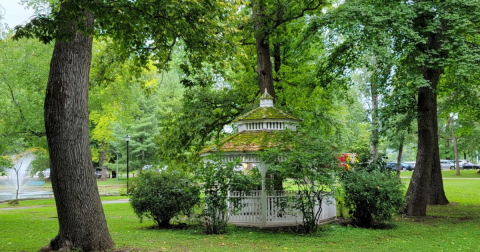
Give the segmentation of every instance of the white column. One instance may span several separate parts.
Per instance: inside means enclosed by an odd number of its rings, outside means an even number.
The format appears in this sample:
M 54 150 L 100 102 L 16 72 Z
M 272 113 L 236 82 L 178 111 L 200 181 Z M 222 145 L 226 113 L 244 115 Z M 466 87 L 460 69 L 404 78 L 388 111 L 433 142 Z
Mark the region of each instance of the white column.
M 266 189 L 265 180 L 267 167 L 266 166 L 264 163 L 260 163 L 258 168 L 261 173 L 262 179 L 262 188 L 261 201 L 262 221 L 262 227 L 266 227 L 267 225 L 267 200 Z

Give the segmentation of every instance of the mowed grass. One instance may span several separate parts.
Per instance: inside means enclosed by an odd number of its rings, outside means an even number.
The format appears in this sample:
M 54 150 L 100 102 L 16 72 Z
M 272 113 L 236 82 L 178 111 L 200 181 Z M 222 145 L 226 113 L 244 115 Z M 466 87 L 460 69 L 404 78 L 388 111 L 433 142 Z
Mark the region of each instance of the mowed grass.
M 429 206 L 427 218 L 413 218 L 400 215 L 394 216 L 389 228 L 379 229 L 367 229 L 331 223 L 323 226 L 323 230 L 315 234 L 303 235 L 286 230 L 265 230 L 230 227 L 228 234 L 222 235 L 206 235 L 198 225 L 193 225 L 187 228 L 161 230 L 154 228 L 153 222 L 147 219 L 141 224 L 128 203 L 110 204 L 104 205 L 104 209 L 111 234 L 116 243 L 116 250 L 133 249 L 133 251 L 321 251 L 462 251 L 480 251 L 480 181 L 473 179 L 444 179 L 444 185 L 447 196 L 452 203 L 445 206 Z M 0 251 L 36 251 L 50 241 L 58 232 L 58 222 L 54 205 L 38 208 L 0 211 Z M 49 201 L 30 201 L 42 204 Z
M 445 178 L 470 178 L 476 178 L 480 179 L 480 175 L 479 170 L 460 170 L 460 174 L 459 176 L 455 175 L 457 171 L 453 170 L 442 170 L 442 177 Z M 401 177 L 412 177 L 413 173 L 412 171 L 402 171 L 400 174 Z

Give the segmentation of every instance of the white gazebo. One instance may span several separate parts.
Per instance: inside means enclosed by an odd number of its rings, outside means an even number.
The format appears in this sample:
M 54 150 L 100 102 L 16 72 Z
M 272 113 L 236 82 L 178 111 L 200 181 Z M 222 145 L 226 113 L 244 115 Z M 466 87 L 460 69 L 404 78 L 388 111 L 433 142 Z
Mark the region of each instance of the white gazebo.
M 267 166 L 260 162 L 257 152 L 274 147 L 273 141 L 275 137 L 275 132 L 282 131 L 288 129 L 292 131 L 296 131 L 296 123 L 301 120 L 275 107 L 273 101 L 273 97 L 266 92 L 260 98 L 260 106 L 233 121 L 238 128 L 238 132 L 226 138 L 218 145 L 209 146 L 201 151 L 201 156 L 205 157 L 213 152 L 222 151 L 225 161 L 229 162 L 237 159 L 241 160 L 244 170 L 249 170 L 256 166 L 259 170 L 262 177 L 262 185 L 261 190 L 253 191 L 243 195 L 239 192 L 230 192 L 229 197 L 243 197 L 242 203 L 243 207 L 240 211 L 234 213 L 230 213 L 229 223 L 245 226 L 272 227 L 300 225 L 303 220 L 301 211 L 292 207 L 288 202 L 293 202 L 294 197 L 299 197 L 295 191 L 266 191 L 265 180 L 267 172 Z M 322 209 L 319 222 L 328 222 L 336 219 L 336 205 L 334 195 L 327 195 L 318 207 Z M 277 202 L 285 202 L 280 206 Z

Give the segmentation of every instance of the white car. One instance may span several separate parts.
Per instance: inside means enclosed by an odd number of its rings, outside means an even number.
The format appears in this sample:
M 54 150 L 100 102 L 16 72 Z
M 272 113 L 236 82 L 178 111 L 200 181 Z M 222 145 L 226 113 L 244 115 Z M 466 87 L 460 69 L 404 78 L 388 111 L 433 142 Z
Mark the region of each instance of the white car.
M 96 167 L 95 170 L 95 174 L 96 178 L 101 178 L 102 176 L 102 167 Z M 110 178 L 110 174 L 108 168 L 106 171 L 106 177 L 109 178 Z
M 440 160 L 441 169 L 454 169 L 455 167 L 455 163 L 450 160 Z

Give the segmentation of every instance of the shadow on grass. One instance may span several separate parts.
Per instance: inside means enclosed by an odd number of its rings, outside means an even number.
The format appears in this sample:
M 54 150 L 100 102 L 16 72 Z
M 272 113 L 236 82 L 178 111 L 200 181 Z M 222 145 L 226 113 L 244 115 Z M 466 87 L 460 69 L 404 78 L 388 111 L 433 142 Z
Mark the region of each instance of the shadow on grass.
M 354 222 L 348 219 L 340 219 L 336 222 L 340 225 L 346 227 L 362 228 L 366 229 L 379 230 L 387 230 L 397 228 L 397 225 L 391 223 L 385 222 L 374 222 L 369 226 L 359 226 Z

